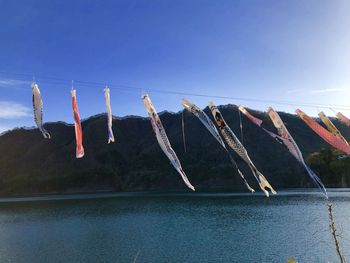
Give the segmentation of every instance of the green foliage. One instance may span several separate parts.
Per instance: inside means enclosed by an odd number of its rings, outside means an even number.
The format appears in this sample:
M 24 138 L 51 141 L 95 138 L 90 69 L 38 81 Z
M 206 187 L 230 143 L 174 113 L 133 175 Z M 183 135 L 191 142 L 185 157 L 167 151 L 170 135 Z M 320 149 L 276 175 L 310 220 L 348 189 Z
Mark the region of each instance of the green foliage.
M 342 154 L 336 150 L 326 149 L 322 149 L 321 151 L 310 154 L 307 160 L 313 170 L 318 173 L 321 178 L 327 185 L 337 187 L 347 187 L 350 183 L 349 179 L 350 179 L 350 157 L 341 158 Z

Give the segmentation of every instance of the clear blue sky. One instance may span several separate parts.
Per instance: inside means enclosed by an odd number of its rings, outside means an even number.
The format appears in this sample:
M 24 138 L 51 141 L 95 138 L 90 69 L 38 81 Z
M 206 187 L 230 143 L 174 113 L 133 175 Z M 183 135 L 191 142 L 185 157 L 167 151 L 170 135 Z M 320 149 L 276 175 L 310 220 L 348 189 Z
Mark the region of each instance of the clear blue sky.
M 66 1 L 34 1 L 0 0 L 0 71 L 30 74 L 28 76 L 0 73 L 0 131 L 17 126 L 34 126 L 31 110 L 31 93 L 30 84 L 34 75 L 42 92 L 44 101 L 44 121 L 72 121 L 70 94 L 71 82 L 43 80 L 41 76 L 135 86 L 144 89 L 156 89 L 262 99 L 349 105 L 350 91 L 350 1 L 309 0 L 277 1 L 229 0 L 150 0 L 100 1 L 96 0 Z M 146 114 L 140 95 L 141 91 L 111 89 L 112 113 L 117 116 Z M 76 83 L 78 102 L 82 118 L 105 111 L 103 88 L 82 86 Z M 149 92 L 157 110 L 179 111 L 181 107 L 179 100 L 183 97 Z M 235 103 L 262 110 L 271 105 L 264 103 L 213 99 L 216 104 Z M 208 98 L 186 97 L 203 108 L 207 105 Z M 292 111 L 294 107 L 272 104 L 277 110 Z M 304 111 L 312 115 L 316 114 L 316 109 L 303 107 Z M 333 114 L 330 110 L 326 109 L 326 113 Z

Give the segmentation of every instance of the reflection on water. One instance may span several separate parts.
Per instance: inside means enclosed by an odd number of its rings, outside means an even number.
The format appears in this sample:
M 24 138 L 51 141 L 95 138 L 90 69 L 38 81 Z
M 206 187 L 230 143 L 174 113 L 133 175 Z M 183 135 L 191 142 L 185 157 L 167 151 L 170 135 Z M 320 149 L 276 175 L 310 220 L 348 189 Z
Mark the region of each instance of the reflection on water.
M 285 192 L 267 199 L 262 196 L 222 194 L 153 194 L 141 193 L 137 194 L 65 196 L 62 200 L 56 200 L 57 197 L 49 197 L 14 199 L 0 199 L 0 262 L 133 262 L 136 256 L 138 262 L 285 262 L 287 258 L 294 257 L 300 262 L 337 262 L 334 246 L 328 228 L 328 218 L 326 202 L 319 193 Z M 330 198 L 334 202 L 335 220 L 341 229 L 343 250 L 349 259 L 350 247 L 350 193 L 346 191 L 335 191 L 330 193 Z

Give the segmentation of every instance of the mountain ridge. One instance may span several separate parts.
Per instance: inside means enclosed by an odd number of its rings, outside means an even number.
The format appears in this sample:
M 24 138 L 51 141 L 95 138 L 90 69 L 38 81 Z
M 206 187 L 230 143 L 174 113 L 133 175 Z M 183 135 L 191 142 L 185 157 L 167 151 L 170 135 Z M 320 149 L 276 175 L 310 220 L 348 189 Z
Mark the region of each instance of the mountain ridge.
M 21 128 L 9 131 L 0 136 L 0 195 L 27 195 L 56 192 L 97 191 L 102 188 L 111 191 L 131 191 L 158 190 L 187 191 L 187 188 L 158 145 L 148 118 L 132 116 L 121 118 L 113 118 L 113 127 L 117 143 L 107 145 L 107 119 L 105 114 L 98 114 L 82 120 L 83 139 L 86 155 L 80 160 L 75 158 L 75 138 L 73 125 L 62 122 L 52 122 L 44 124 L 53 139 L 45 140 L 37 129 L 25 129 Z M 206 129 L 191 113 L 185 112 L 184 116 L 187 152 L 184 152 L 181 125 L 181 111 L 176 113 L 163 112 L 160 117 L 173 147 L 178 156 L 189 179 L 198 191 L 245 191 L 245 186 L 231 165 L 227 154 Z M 243 143 L 256 166 L 266 177 L 275 189 L 295 187 L 315 187 L 299 163 L 289 154 L 288 150 L 243 116 Z M 312 131 L 295 115 L 281 112 L 281 117 L 294 137 L 305 157 L 324 148 L 329 149 L 328 145 Z M 236 105 L 229 104 L 219 107 L 226 121 L 240 139 L 240 134 L 238 110 Z M 251 185 L 258 191 L 258 187 L 247 166 L 236 154 L 231 152 Z M 331 175 L 324 174 L 321 178 L 327 186 L 350 186 L 350 180 L 342 177 L 339 182 L 332 182 Z M 275 131 L 273 125 L 264 112 L 249 110 L 257 117 L 263 120 L 266 128 Z M 350 130 L 335 119 L 335 123 L 345 137 L 350 138 Z M 211 114 L 206 106 L 205 111 L 212 120 Z

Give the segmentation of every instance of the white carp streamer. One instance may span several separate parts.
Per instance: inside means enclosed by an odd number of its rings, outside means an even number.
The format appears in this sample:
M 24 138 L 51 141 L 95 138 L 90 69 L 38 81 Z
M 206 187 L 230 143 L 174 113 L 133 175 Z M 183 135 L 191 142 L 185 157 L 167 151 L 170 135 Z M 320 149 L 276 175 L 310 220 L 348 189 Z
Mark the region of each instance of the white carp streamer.
M 38 128 L 41 132 L 44 138 L 46 138 L 50 139 L 50 135 L 45 129 L 43 126 L 43 106 L 42 97 L 39 88 L 37 84 L 33 83 L 32 86 L 32 96 L 33 106 L 34 116 L 35 122 Z
M 82 130 L 79 113 L 76 97 L 76 90 L 72 88 L 71 92 L 72 98 L 72 105 L 74 117 L 74 121 L 76 140 L 76 158 L 82 158 L 84 155 L 84 150 L 82 142 Z
M 246 150 L 242 144 L 230 128 L 226 123 L 221 114 L 218 108 L 211 102 L 208 103 L 209 107 L 211 111 L 215 121 L 223 137 L 228 145 L 247 163 L 251 170 L 254 176 L 258 182 L 261 189 L 268 198 L 270 193 L 265 188 L 270 189 L 272 194 L 276 194 L 276 192 L 261 172 L 259 172 L 251 160 Z
M 288 149 L 291 154 L 302 164 L 308 173 L 315 183 L 325 196 L 328 200 L 328 195 L 326 189 L 323 184 L 319 177 L 307 166 L 305 162 L 302 154 L 298 146 L 291 135 L 290 134 L 277 112 L 275 112 L 271 107 L 267 109 L 267 114 L 268 114 L 277 130 L 280 137 L 279 138 Z
M 219 133 L 214 124 L 207 115 L 207 114 L 198 107 L 187 100 L 183 99 L 182 101 L 181 99 L 181 103 L 185 108 L 185 109 L 194 114 L 202 123 L 208 130 L 213 136 L 221 145 L 222 147 L 226 149 L 226 147 L 222 139 L 219 134 Z
M 231 156 L 226 147 L 225 144 L 220 136 L 218 131 L 214 124 L 210 119 L 207 114 L 203 111 L 197 106 L 191 103 L 187 100 L 183 99 L 181 103 L 185 108 L 187 110 L 194 114 L 208 130 L 219 143 L 225 150 L 228 154 L 230 158 L 230 160 L 233 165 L 237 170 L 238 173 L 243 180 L 245 184 L 249 191 L 254 192 L 256 191 L 251 187 L 250 186 L 246 180 L 243 174 L 238 167 L 233 157 Z
M 263 121 L 257 118 L 252 115 L 241 105 L 239 108 L 241 112 L 245 115 L 254 123 L 261 128 L 273 138 L 280 143 L 285 145 L 291 154 L 301 163 L 315 183 L 327 199 L 328 197 L 327 192 L 323 184 L 319 178 L 306 164 L 299 148 L 287 129 L 284 124 L 277 112 L 275 112 L 272 108 L 268 108 L 267 113 L 269 116 L 278 132 L 278 135 L 266 129 L 262 126 Z
M 111 142 L 115 142 L 115 140 L 112 128 L 112 120 L 113 114 L 112 116 L 112 111 L 110 103 L 110 90 L 107 86 L 104 90 L 105 99 L 108 122 L 107 124 L 108 126 L 108 144 Z
M 157 140 L 161 148 L 165 154 L 169 159 L 171 163 L 181 176 L 186 185 L 192 190 L 195 191 L 195 189 L 189 181 L 185 173 L 182 168 L 181 164 L 176 154 L 172 148 L 167 136 L 165 130 L 157 113 L 148 95 L 146 94 L 142 96 L 142 99 L 144 103 L 150 118 L 151 124 Z

